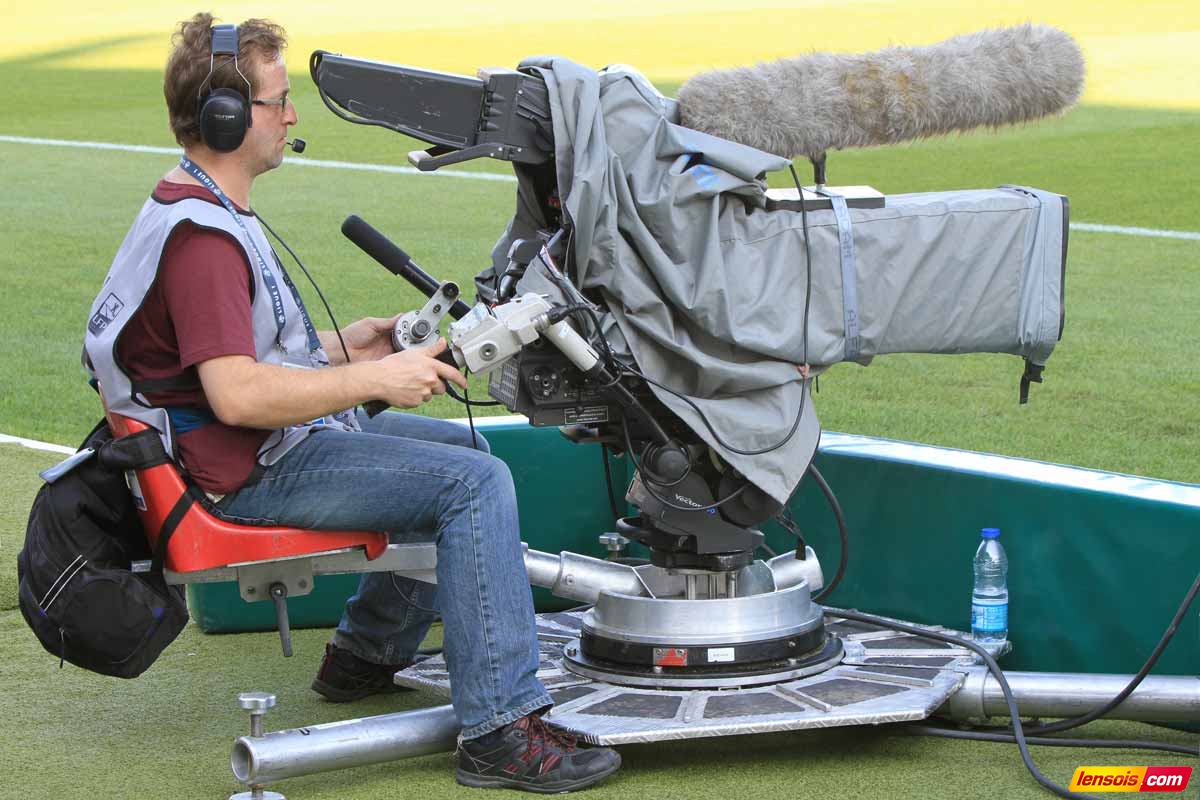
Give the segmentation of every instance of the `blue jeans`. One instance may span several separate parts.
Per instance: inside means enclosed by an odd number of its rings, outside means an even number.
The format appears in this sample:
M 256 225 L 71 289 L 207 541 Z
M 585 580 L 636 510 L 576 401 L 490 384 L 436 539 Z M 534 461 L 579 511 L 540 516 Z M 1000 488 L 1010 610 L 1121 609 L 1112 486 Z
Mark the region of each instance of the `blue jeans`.
M 216 506 L 223 517 L 235 522 L 271 523 L 302 528 L 387 531 L 397 541 L 435 541 L 437 545 L 437 586 L 386 573 L 364 573 L 357 592 L 347 603 L 332 643 L 376 664 L 392 664 L 410 661 L 439 610 L 444 622 L 444 651 L 451 682 L 452 700 L 465 739 L 483 735 L 553 702 L 535 675 L 539 660 L 531 593 L 523 560 L 514 487 L 507 465 L 491 455 L 481 435 L 478 450 L 473 449 L 470 430 L 457 423 L 388 411 L 370 420 L 360 413 L 361 433 L 326 430 L 314 432 L 252 484 L 224 497 Z

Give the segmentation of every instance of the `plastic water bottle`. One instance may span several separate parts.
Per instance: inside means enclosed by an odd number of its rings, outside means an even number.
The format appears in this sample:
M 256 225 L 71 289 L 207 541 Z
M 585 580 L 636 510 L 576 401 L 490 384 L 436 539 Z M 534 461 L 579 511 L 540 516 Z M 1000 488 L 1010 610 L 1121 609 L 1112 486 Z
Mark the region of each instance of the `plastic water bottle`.
M 1007 640 L 1008 626 L 1007 556 L 999 540 L 1000 530 L 996 528 L 983 528 L 981 534 L 982 540 L 974 557 L 974 586 L 972 596 L 972 637 L 977 643 L 1001 643 Z

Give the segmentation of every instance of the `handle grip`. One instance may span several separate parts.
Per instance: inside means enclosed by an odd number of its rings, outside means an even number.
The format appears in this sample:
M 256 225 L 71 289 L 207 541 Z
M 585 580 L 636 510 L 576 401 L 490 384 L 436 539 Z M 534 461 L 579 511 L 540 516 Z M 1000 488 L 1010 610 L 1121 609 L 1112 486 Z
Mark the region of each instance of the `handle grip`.
M 362 407 L 369 418 L 372 418 L 391 407 L 387 402 L 380 400 L 372 400 L 362 404 Z M 453 356 L 449 348 L 446 348 L 434 358 L 444 363 L 457 369 L 460 368 Z M 449 386 L 448 382 L 444 381 L 442 382 Z

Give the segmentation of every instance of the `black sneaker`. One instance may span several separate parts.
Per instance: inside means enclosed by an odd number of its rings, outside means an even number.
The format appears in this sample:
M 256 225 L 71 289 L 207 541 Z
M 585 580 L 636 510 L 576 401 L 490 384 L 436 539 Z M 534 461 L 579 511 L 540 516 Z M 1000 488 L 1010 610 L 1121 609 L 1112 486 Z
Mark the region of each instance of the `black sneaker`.
M 411 691 L 408 687 L 397 686 L 394 682 L 394 674 L 415 662 L 410 662 L 392 665 L 380 665 L 367 661 L 346 650 L 327 643 L 325 655 L 311 688 L 332 702 L 340 703 L 358 700 L 374 694 Z
M 538 714 L 530 714 L 484 737 L 462 741 L 458 750 L 457 783 L 478 788 L 508 788 L 540 793 L 561 793 L 589 787 L 617 771 L 621 763 L 620 755 L 613 749 L 598 747 L 578 747 L 574 736 L 552 729 Z

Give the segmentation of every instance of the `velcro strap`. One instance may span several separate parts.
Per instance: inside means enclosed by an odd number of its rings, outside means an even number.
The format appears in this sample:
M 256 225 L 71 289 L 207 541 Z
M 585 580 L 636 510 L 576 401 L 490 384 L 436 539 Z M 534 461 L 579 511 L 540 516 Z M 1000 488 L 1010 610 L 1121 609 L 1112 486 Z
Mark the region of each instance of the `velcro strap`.
M 97 462 L 106 469 L 119 471 L 147 468 L 171 462 L 164 449 L 160 435 L 151 427 L 133 434 L 103 443 L 96 454 Z
M 830 198 L 838 229 L 840 262 L 842 277 L 843 311 L 844 319 L 845 361 L 853 361 L 858 358 L 861 348 L 856 279 L 856 255 L 851 218 L 845 198 L 827 190 L 820 193 Z

